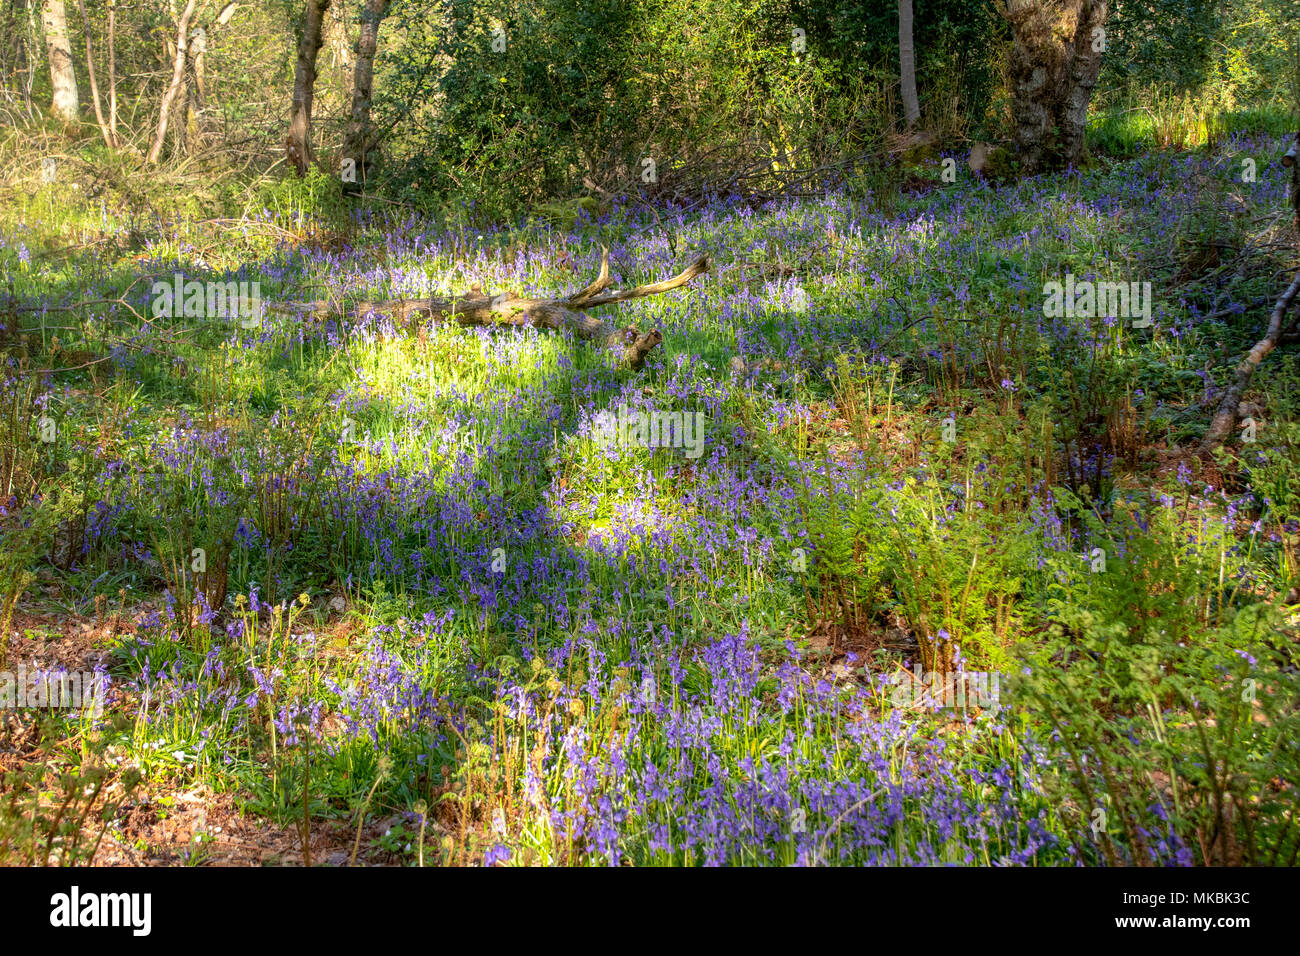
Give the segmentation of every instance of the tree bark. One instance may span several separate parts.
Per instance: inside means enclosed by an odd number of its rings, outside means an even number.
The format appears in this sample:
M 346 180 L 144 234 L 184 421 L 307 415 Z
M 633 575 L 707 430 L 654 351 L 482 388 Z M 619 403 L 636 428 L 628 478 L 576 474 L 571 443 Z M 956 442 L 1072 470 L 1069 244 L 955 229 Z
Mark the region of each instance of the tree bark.
M 45 0 L 42 10 L 42 21 L 46 38 L 53 94 L 52 103 L 52 114 L 69 125 L 78 121 L 79 100 L 73 60 L 67 28 L 65 5 L 63 0 Z
M 206 99 L 205 57 L 207 49 L 207 32 L 201 25 L 191 32 L 188 51 L 189 55 L 189 67 L 187 71 L 183 90 L 186 116 L 185 137 L 188 148 L 192 150 L 198 146 L 201 140 L 200 121 L 200 114 Z
M 297 59 L 291 109 L 290 126 L 286 144 L 287 158 L 300 177 L 304 175 L 312 159 L 311 137 L 312 111 L 315 84 L 317 77 L 317 57 L 323 41 L 323 22 L 331 0 L 306 0 L 300 26 L 297 48 Z
M 25 2 L 9 0 L 4 5 L 0 20 L 0 90 L 12 89 L 16 93 L 25 94 L 28 84 L 25 80 L 31 69 L 26 32 Z
M 1082 159 L 1086 140 L 1086 127 L 1089 104 L 1100 73 L 1108 6 L 1106 0 L 1097 0 L 1081 4 L 1070 58 L 1068 87 L 1059 121 L 1063 159 L 1067 164 L 1076 165 Z
M 163 148 L 167 131 L 170 110 L 181 88 L 187 59 L 187 40 L 189 32 L 189 26 L 198 0 L 188 0 L 178 22 L 175 56 L 172 79 L 162 99 L 158 125 L 154 141 L 147 156 L 146 162 L 151 165 L 157 163 Z
M 913 0 L 898 0 L 899 39 L 901 88 L 906 126 L 909 130 L 914 128 L 920 121 L 920 110 L 916 86 L 915 49 L 913 38 Z
M 345 104 L 350 104 L 352 93 L 350 83 L 352 72 L 350 68 L 350 52 L 353 46 L 349 41 L 349 22 L 341 5 L 336 5 L 332 8 L 333 14 L 326 26 L 327 42 L 330 46 L 333 64 L 337 69 L 337 78 L 340 101 Z
M 205 57 L 207 49 L 207 32 L 200 26 L 191 34 L 191 47 L 193 72 L 195 83 L 196 103 L 201 107 L 206 103 L 206 78 Z
M 1013 92 L 1012 112 L 1015 125 L 1015 145 L 1023 171 L 1028 174 L 1080 163 L 1083 153 L 1088 105 L 1099 74 L 1105 42 L 1104 28 L 1108 13 L 1108 0 L 1003 0 L 1000 11 L 1012 28 L 1013 42 L 1010 70 Z
M 1283 159 L 1284 166 L 1291 169 L 1291 202 L 1294 209 L 1297 229 L 1300 230 L 1300 132 L 1297 132 L 1295 139 Z
M 371 146 L 370 112 L 372 99 L 373 71 L 373 61 L 376 53 L 379 27 L 389 10 L 391 0 L 365 0 L 354 77 L 352 109 L 343 144 L 343 158 L 354 160 L 359 181 L 364 183 L 367 166 L 366 156 Z
M 611 283 L 606 249 L 598 279 L 579 292 L 565 298 L 537 298 L 508 293 L 487 296 L 476 286 L 463 296 L 448 298 L 407 299 L 358 302 L 348 308 L 332 302 L 289 303 L 270 307 L 273 311 L 311 316 L 385 314 L 411 325 L 423 318 L 433 322 L 453 321 L 463 326 L 533 326 L 555 330 L 567 327 L 579 338 L 618 352 L 623 365 L 631 369 L 640 368 L 648 354 L 663 341 L 659 329 L 642 332 L 633 327 L 620 328 L 586 314 L 585 310 L 670 291 L 682 286 L 709 268 L 708 257 L 701 256 L 674 278 L 622 291 L 604 293 Z

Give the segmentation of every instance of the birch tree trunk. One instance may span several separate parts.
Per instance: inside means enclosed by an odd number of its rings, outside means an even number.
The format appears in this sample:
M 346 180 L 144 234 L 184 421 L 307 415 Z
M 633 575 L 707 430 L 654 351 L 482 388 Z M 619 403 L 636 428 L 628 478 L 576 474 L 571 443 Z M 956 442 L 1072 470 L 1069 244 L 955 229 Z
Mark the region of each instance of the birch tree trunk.
M 44 0 L 42 11 L 42 22 L 46 38 L 53 94 L 52 103 L 52 113 L 66 123 L 74 123 L 78 121 L 79 99 L 73 61 L 67 27 L 65 6 L 63 0 Z

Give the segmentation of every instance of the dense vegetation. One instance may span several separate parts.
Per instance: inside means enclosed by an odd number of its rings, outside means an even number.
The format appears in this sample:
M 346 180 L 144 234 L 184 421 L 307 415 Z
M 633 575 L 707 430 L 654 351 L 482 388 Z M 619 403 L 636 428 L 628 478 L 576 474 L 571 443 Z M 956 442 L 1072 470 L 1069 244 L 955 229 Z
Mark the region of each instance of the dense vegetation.
M 1083 163 L 1027 176 L 1011 150 L 983 174 L 967 165 L 973 144 L 1010 142 L 1009 26 L 992 4 L 915 3 L 922 125 L 908 127 L 896 102 L 898 6 L 890 2 L 391 3 L 380 31 L 372 141 L 359 186 L 339 177 L 348 76 L 322 67 L 317 81 L 315 161 L 298 177 L 280 161 L 300 4 L 239 5 L 225 23 L 209 22 L 206 86 L 149 164 L 147 106 L 109 146 L 98 130 L 39 115 L 50 81 L 6 47 L 8 122 L 0 153 L 0 671 L 101 671 L 110 687 L 104 709 L 0 709 L 0 861 L 37 863 L 652 864 L 1295 865 L 1300 774 L 1300 359 L 1285 337 L 1251 379 L 1227 443 L 1203 450 L 1206 426 L 1297 264 L 1284 154 L 1298 129 L 1294 24 L 1284 2 L 1115 5 Z M 639 370 L 565 328 L 475 327 L 354 304 L 489 289 L 568 297 L 597 275 L 604 253 L 619 289 L 657 281 L 707 253 L 709 270 L 677 290 L 617 303 L 609 321 L 664 334 Z M 150 78 L 148 38 L 176 27 L 162 11 L 119 3 L 117 67 L 144 103 L 163 95 L 165 59 Z M 1050 283 L 1134 283 L 1132 315 L 1048 308 Z M 256 282 L 257 312 L 217 315 L 183 285 Z M 612 429 L 640 415 L 682 414 L 660 445 Z M 483 56 L 502 25 L 508 52 Z M 34 11 L 11 1 L 0 20 Z

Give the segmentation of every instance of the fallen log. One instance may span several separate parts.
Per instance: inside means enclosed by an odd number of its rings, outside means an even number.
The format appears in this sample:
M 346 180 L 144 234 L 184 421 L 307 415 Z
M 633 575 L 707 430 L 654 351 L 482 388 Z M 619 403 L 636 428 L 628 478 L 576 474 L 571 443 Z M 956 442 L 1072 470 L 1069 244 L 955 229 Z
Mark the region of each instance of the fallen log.
M 400 299 L 356 302 L 346 306 L 330 302 L 285 303 L 270 306 L 271 311 L 317 316 L 363 316 L 371 313 L 386 314 L 407 323 L 425 319 L 434 322 L 453 321 L 463 326 L 532 326 L 554 330 L 569 328 L 578 338 L 621 352 L 621 363 L 632 369 L 640 368 L 649 353 L 663 341 L 658 328 L 643 332 L 634 327 L 620 328 L 588 314 L 586 310 L 671 291 L 682 286 L 709 268 L 708 256 L 700 256 L 683 271 L 672 278 L 627 290 L 606 292 L 612 282 L 609 273 L 608 250 L 603 249 L 599 275 L 592 283 L 577 293 L 562 298 L 538 298 L 505 292 L 488 296 L 477 285 L 464 295 L 447 298 Z
M 1237 422 L 1238 408 L 1255 370 L 1263 360 L 1280 342 L 1289 337 L 1292 328 L 1283 328 L 1283 321 L 1300 292 L 1300 275 L 1297 276 L 1276 303 L 1264 336 L 1239 363 L 1198 449 L 1198 455 L 1207 461 L 1232 432 Z M 1297 226 L 1300 229 L 1300 162 L 1297 155 L 1300 150 L 1300 131 L 1282 158 L 1283 166 L 1291 170 L 1291 202 L 1295 210 Z
M 1204 459 L 1208 459 L 1216 448 L 1224 442 L 1236 424 L 1238 407 L 1255 370 L 1266 356 L 1275 348 L 1283 334 L 1283 320 L 1300 293 L 1300 274 L 1276 302 L 1265 335 L 1239 363 L 1198 450 L 1198 454 Z
M 1297 132 L 1296 137 L 1282 160 L 1284 167 L 1291 168 L 1291 202 L 1295 212 L 1297 229 L 1300 229 L 1300 161 L 1298 161 L 1298 153 L 1300 153 L 1300 132 Z

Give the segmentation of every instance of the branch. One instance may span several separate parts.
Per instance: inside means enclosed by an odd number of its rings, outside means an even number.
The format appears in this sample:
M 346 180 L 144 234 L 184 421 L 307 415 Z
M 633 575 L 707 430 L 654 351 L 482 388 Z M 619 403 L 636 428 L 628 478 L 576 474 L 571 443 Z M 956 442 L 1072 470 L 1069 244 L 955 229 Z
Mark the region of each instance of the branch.
M 1298 274 L 1276 303 L 1264 336 L 1240 362 L 1199 447 L 1198 454 L 1207 461 L 1216 448 L 1224 442 L 1236 424 L 1238 406 L 1255 370 L 1266 356 L 1279 344 L 1284 334 L 1283 320 L 1300 293 L 1300 276 Z M 1300 131 L 1282 160 L 1284 166 L 1292 169 L 1292 202 L 1295 208 L 1298 226 L 1300 226 L 1300 168 L 1297 164 L 1297 154 L 1300 149 Z
M 1216 448 L 1223 443 L 1236 424 L 1238 406 L 1255 370 L 1263 360 L 1277 345 L 1282 333 L 1282 322 L 1287 312 L 1300 294 L 1300 274 L 1276 302 L 1264 339 L 1259 341 L 1237 366 L 1234 376 L 1223 397 L 1198 450 L 1198 455 L 1207 460 Z

